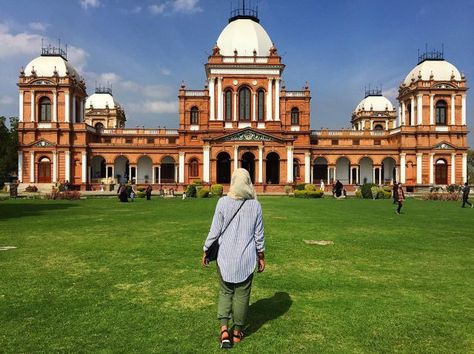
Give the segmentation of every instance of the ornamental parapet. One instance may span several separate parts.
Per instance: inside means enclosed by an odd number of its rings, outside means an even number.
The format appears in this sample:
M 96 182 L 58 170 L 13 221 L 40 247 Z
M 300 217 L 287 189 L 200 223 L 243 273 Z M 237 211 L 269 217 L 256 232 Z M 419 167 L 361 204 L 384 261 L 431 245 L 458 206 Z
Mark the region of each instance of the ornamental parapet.
M 147 135 L 178 135 L 178 129 L 147 129 L 143 128 L 133 129 L 124 129 L 120 128 L 118 129 L 104 129 L 99 132 L 100 134 L 105 135 Z

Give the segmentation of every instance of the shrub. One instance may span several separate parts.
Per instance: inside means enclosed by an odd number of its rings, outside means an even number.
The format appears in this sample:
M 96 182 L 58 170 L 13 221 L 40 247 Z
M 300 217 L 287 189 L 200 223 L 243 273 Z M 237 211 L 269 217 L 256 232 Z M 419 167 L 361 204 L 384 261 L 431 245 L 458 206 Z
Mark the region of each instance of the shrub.
M 145 198 L 146 194 L 144 191 L 143 191 L 138 190 L 136 194 L 138 198 Z
M 392 192 L 390 191 L 385 191 L 384 189 L 384 199 L 391 199 L 392 197 Z
M 306 198 L 307 191 L 303 190 L 295 190 L 294 193 L 295 198 Z
M 458 201 L 461 199 L 461 195 L 458 193 L 452 193 L 440 192 L 442 193 L 436 192 L 432 192 L 424 195 L 423 198 L 425 200 L 430 200 L 449 201 Z
M 209 188 L 205 187 L 201 188 L 197 193 L 197 197 L 200 198 L 208 198 L 209 196 L 209 192 L 210 194 Z
M 316 186 L 312 184 L 306 184 L 304 188 L 307 191 L 316 191 Z
M 356 199 L 357 198 L 362 198 L 362 194 L 360 190 L 361 189 L 357 189 L 355 192 Z
M 191 198 L 195 198 L 197 193 L 196 186 L 193 184 L 189 185 L 188 186 L 185 193 L 186 193 L 186 197 Z
M 292 191 L 292 187 L 290 185 L 286 185 L 284 188 L 284 191 L 286 195 L 289 195 Z
M 64 192 L 53 192 L 45 195 L 46 200 L 47 199 L 56 200 L 77 200 L 81 198 L 81 196 L 80 192 L 76 191 L 68 191 Z
M 361 192 L 362 198 L 367 199 L 372 199 L 373 197 L 371 188 L 375 186 L 375 184 L 369 183 L 365 183 L 367 184 L 363 184 L 361 188 Z
M 25 192 L 38 192 L 38 188 L 35 186 L 34 185 L 32 186 L 28 185 L 30 186 L 28 186 L 25 188 Z
M 324 192 L 322 190 L 318 189 L 318 190 L 311 191 L 305 190 L 295 190 L 294 192 L 294 196 L 297 198 L 321 198 L 324 196 Z
M 211 186 L 211 193 L 213 197 L 221 197 L 223 194 L 223 186 L 220 184 L 215 184 Z
M 304 183 L 299 183 L 301 184 L 297 184 L 295 188 L 295 189 L 300 191 L 305 190 L 305 188 L 306 184 Z
M 145 192 L 145 189 L 147 188 L 143 187 L 139 187 L 138 189 L 137 187 L 137 192 Z
M 462 187 L 454 184 L 453 184 L 451 185 L 450 185 L 446 187 L 446 191 L 450 193 L 459 193 L 461 191 Z
M 193 183 L 195 186 L 199 186 L 203 185 L 203 183 L 201 179 L 195 179 L 194 181 L 193 179 Z

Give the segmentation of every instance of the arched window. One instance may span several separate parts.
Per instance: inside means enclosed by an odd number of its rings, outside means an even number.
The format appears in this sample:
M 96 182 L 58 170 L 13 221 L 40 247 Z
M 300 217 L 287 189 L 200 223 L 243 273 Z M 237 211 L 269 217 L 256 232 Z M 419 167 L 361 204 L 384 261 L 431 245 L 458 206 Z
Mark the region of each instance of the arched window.
M 293 164 L 293 179 L 295 180 L 300 179 L 300 167 L 299 160 L 295 159 L 294 159 Z
M 196 159 L 192 159 L 189 163 L 189 177 L 198 177 L 199 175 L 199 164 L 197 160 Z
M 374 130 L 383 130 L 383 126 L 381 124 L 377 124 L 376 126 L 375 124 Z
M 291 125 L 299 125 L 299 117 L 300 113 L 298 108 L 294 107 L 296 108 L 292 108 L 291 113 Z
M 51 103 L 50 99 L 46 97 L 42 97 L 39 101 L 39 121 L 42 122 L 50 122 L 51 120 Z
M 239 91 L 239 120 L 242 121 L 250 121 L 250 114 L 251 108 L 250 103 L 251 93 L 249 89 L 245 87 Z
M 104 125 L 102 123 L 98 122 L 99 123 L 96 123 L 94 127 L 95 127 L 98 132 L 102 132 L 104 128 Z
M 199 123 L 199 111 L 197 107 L 192 107 L 190 113 L 190 124 L 193 125 L 198 125 Z
M 225 91 L 224 99 L 225 115 L 225 121 L 232 121 L 232 91 L 229 89 Z
M 447 105 L 445 101 L 441 100 L 436 103 L 436 124 L 439 125 L 446 125 L 447 107 Z
M 260 89 L 257 93 L 258 107 L 258 120 L 259 122 L 263 122 L 264 121 L 265 107 L 265 94 L 264 90 Z

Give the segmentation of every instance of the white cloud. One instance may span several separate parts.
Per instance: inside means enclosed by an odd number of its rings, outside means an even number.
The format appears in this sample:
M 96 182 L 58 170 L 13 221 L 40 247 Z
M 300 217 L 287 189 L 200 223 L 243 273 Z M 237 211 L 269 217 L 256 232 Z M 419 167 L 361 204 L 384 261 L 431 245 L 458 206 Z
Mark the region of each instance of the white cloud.
M 39 22 L 33 22 L 28 24 L 29 28 L 35 31 L 44 32 L 50 25 L 51 24 Z
M 167 101 L 157 100 L 146 100 L 138 103 L 132 103 L 127 105 L 127 111 L 131 113 L 143 113 L 145 114 L 150 113 L 178 113 L 178 101 L 176 100 Z
M 383 90 L 383 95 L 388 99 L 395 105 L 397 103 L 398 91 L 398 87 L 392 87 L 386 90 Z
M 151 14 L 154 15 L 162 14 L 165 10 L 167 6 L 165 5 L 167 4 L 152 4 L 154 5 L 150 5 L 149 8 Z
M 141 12 L 142 11 L 142 7 L 141 6 L 137 6 L 131 10 L 131 14 L 132 13 L 136 14 Z
M 5 105 L 10 105 L 15 103 L 15 101 L 13 97 L 9 96 L 2 96 L 4 97 L 0 97 L 0 104 Z
M 80 72 L 83 72 L 84 68 L 87 63 L 87 59 L 89 55 L 84 49 L 73 46 L 69 46 L 67 54 L 68 60 L 73 66 L 74 68 Z
M 166 76 L 170 76 L 172 73 L 169 69 L 163 68 L 161 68 L 160 71 L 162 75 Z
M 174 11 L 178 12 L 189 13 L 201 12 L 202 10 L 203 9 L 198 6 L 199 0 L 172 0 L 172 4 Z
M 86 10 L 89 8 L 96 8 L 100 6 L 101 4 L 101 0 L 79 0 L 79 2 L 82 8 Z

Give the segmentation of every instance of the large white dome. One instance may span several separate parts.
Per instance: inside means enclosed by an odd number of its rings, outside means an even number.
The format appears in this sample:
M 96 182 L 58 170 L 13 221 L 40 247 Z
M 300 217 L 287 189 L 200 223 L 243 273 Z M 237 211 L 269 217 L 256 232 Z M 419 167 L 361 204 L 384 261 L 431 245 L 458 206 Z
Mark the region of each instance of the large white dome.
M 54 76 L 55 69 L 60 77 L 66 76 L 66 72 L 69 72 L 70 75 L 74 75 L 77 77 L 79 77 L 76 70 L 73 67 L 67 60 L 62 57 L 58 55 L 46 56 L 40 56 L 34 59 L 25 67 L 24 71 L 27 76 L 31 75 L 33 68 L 38 77 L 50 77 Z
M 404 81 L 404 85 L 410 85 L 413 77 L 416 81 L 421 72 L 421 79 L 425 81 L 429 81 L 432 74 L 433 76 L 433 80 L 438 81 L 451 81 L 452 76 L 454 76 L 454 80 L 461 81 L 461 75 L 458 69 L 452 64 L 447 61 L 443 60 L 425 60 L 416 66 L 407 76 Z
M 224 56 L 234 56 L 234 50 L 237 50 L 239 56 L 254 56 L 254 49 L 257 53 L 257 56 L 269 56 L 270 49 L 273 45 L 273 43 L 266 31 L 260 24 L 253 20 L 249 19 L 238 19 L 231 22 L 224 28 L 217 41 L 217 45 L 220 49 L 220 53 Z
M 107 108 L 107 107 L 111 109 L 115 108 L 115 105 L 119 105 L 118 104 L 110 93 L 94 93 L 86 99 L 86 101 L 85 105 L 86 109 L 92 108 L 97 109 L 103 109 Z
M 360 110 L 371 111 L 371 110 L 376 111 L 391 111 L 395 110 L 391 102 L 385 97 L 380 95 L 381 96 L 368 96 L 361 101 L 358 105 L 355 110 L 356 112 Z

